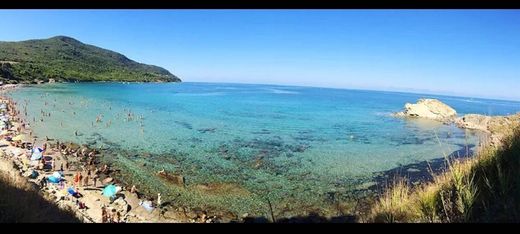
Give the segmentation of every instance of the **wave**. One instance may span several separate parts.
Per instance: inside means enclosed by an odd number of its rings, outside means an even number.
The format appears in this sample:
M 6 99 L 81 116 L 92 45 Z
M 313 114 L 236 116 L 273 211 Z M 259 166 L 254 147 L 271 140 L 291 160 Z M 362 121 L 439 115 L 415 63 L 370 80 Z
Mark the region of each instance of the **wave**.
M 205 93 L 180 93 L 174 94 L 177 96 L 218 96 L 225 95 L 228 93 L 226 92 L 209 92 Z
M 269 93 L 280 94 L 300 94 L 300 93 L 295 91 L 291 91 L 279 89 L 275 89 L 269 88 L 271 89 L 266 89 L 266 90 L 271 92 Z
M 394 112 L 375 112 L 374 114 L 377 116 L 393 116 Z

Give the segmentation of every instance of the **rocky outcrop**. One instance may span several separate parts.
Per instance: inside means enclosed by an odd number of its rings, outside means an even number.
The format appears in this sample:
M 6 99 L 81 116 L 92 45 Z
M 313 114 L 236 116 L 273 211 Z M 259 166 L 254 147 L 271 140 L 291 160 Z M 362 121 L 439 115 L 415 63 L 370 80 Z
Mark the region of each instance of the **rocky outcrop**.
M 173 174 L 166 172 L 163 170 L 157 172 L 157 175 L 161 178 L 165 180 L 178 186 L 184 187 L 185 185 L 185 177 L 179 174 Z
M 449 106 L 443 103 L 436 99 L 419 99 L 416 104 L 408 103 L 405 104 L 405 110 L 401 112 L 395 113 L 395 116 L 404 117 L 412 117 L 425 118 L 439 121 L 444 122 L 453 122 L 457 114 L 455 110 Z
M 461 128 L 469 129 L 482 130 L 480 131 L 490 132 L 489 129 L 490 122 L 492 121 L 492 117 L 478 114 L 468 114 L 458 118 L 455 121 L 456 125 Z
M 458 127 L 467 129 L 471 129 L 484 131 L 490 133 L 494 133 L 503 132 L 508 129 L 504 129 L 516 124 L 520 124 L 520 113 L 514 115 L 502 116 L 489 116 L 477 114 L 468 114 L 458 118 L 455 121 Z

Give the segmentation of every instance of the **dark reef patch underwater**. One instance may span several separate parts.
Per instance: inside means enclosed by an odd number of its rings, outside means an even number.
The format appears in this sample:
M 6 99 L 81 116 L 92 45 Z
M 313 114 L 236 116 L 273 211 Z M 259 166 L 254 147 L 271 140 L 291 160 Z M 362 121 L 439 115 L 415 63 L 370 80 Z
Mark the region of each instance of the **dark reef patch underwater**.
M 166 203 L 210 210 L 230 218 L 247 214 L 252 217 L 271 217 L 271 209 L 277 219 L 312 216 L 336 217 L 340 214 L 348 215 L 358 199 L 374 193 L 382 179 L 381 174 L 389 175 L 400 168 L 421 176 L 424 161 L 436 162 L 446 152 L 454 152 L 464 149 L 473 150 L 480 137 L 477 133 L 429 121 L 408 121 L 390 116 L 392 112 L 399 111 L 405 102 L 413 102 L 421 97 L 432 97 L 446 102 L 461 114 L 483 110 L 492 110 L 494 114 L 506 114 L 520 109 L 520 103 L 503 101 L 466 102 L 464 98 L 368 91 L 307 88 L 282 86 L 197 83 L 163 84 L 83 83 L 79 84 L 53 84 L 23 87 L 8 94 L 19 103 L 19 110 L 28 109 L 26 118 L 37 136 L 82 144 L 99 149 L 104 153 L 102 160 L 119 169 L 113 177 L 128 184 L 137 184 L 140 190 L 151 195 L 161 192 Z M 159 177 L 157 172 L 163 170 L 168 174 Z M 51 113 L 51 117 L 42 115 L 42 112 Z

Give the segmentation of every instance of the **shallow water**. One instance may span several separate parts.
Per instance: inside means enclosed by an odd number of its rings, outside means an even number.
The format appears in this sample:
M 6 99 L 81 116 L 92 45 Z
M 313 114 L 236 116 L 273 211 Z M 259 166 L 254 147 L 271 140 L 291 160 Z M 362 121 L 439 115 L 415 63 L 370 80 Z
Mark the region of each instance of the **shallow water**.
M 167 194 L 174 203 L 228 210 L 238 214 L 267 215 L 266 197 L 270 199 L 278 216 L 289 216 L 314 211 L 325 215 L 336 213 L 334 203 L 345 201 L 357 190 L 368 187 L 376 173 L 407 164 L 438 158 L 467 146 L 472 150 L 478 142 L 479 134 L 426 120 L 405 120 L 391 117 L 390 113 L 400 111 L 406 102 L 414 102 L 419 98 L 430 97 L 439 99 L 456 109 L 459 114 L 474 113 L 498 115 L 520 112 L 520 102 L 402 93 L 283 86 L 197 83 L 133 84 L 109 83 L 87 83 L 83 84 L 50 84 L 20 88 L 10 94 L 19 104 L 19 109 L 23 116 L 25 106 L 31 127 L 38 136 L 92 145 L 115 152 L 106 159 L 125 169 L 122 176 L 141 186 Z M 161 169 L 182 174 L 186 180 L 186 188 L 173 185 L 157 178 L 153 173 Z

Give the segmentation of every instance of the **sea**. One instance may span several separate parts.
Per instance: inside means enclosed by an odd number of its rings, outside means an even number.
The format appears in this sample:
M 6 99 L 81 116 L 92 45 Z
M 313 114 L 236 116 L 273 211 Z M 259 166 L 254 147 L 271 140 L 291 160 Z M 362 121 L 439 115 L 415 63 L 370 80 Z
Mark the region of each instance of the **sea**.
M 173 204 L 257 217 L 270 216 L 271 211 L 278 217 L 294 217 L 313 213 L 325 216 L 332 216 L 348 211 L 357 200 L 375 191 L 378 178 L 387 171 L 407 165 L 439 159 L 455 153 L 475 151 L 484 136 L 478 132 L 463 129 L 429 120 L 396 118 L 391 114 L 402 110 L 405 103 L 414 103 L 420 98 L 435 98 L 451 106 L 461 115 L 472 113 L 491 115 L 508 115 L 520 111 L 520 102 L 488 99 L 393 92 L 288 86 L 268 85 L 182 82 L 178 83 L 62 83 L 23 86 L 9 93 L 36 136 L 88 145 L 104 151 L 103 159 L 121 170 L 121 175 L 126 181 L 151 194 L 161 192 L 164 201 Z M 184 177 L 184 185 L 174 184 L 155 175 L 161 170 Z

